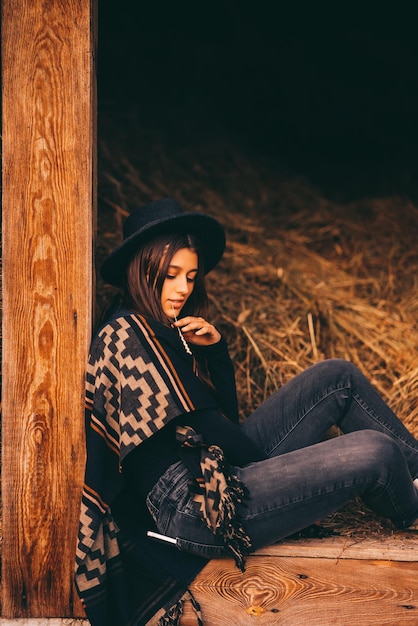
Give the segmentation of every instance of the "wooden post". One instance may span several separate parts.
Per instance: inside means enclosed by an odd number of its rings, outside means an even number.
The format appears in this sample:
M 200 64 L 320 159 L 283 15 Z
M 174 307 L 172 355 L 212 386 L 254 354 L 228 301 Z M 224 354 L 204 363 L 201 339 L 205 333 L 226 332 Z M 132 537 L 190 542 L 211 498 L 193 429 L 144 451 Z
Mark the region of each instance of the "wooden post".
M 93 29 L 95 0 L 2 0 L 3 126 L 3 419 L 3 541 L 2 604 L 4 618 L 70 616 L 83 613 L 73 591 L 73 573 L 80 490 L 84 462 L 83 381 L 87 349 L 91 333 L 94 181 L 95 109 Z

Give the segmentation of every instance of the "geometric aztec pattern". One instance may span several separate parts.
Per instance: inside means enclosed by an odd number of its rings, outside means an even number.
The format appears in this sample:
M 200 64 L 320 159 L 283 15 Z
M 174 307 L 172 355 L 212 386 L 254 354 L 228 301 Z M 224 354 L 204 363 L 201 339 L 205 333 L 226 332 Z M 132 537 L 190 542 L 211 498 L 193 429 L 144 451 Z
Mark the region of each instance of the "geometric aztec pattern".
M 177 425 L 176 430 L 177 439 L 183 447 L 200 449 L 200 467 L 201 475 L 198 479 L 193 493 L 193 500 L 196 512 L 202 517 L 208 527 L 214 534 L 222 539 L 226 548 L 230 551 L 235 560 L 237 566 L 243 572 L 245 568 L 245 557 L 251 551 L 251 541 L 241 524 L 239 517 L 236 513 L 236 506 L 247 496 L 245 487 L 230 470 L 228 465 L 225 461 L 222 449 L 215 445 L 207 446 L 202 442 L 202 438 L 189 426 Z
M 86 483 L 82 497 L 76 563 L 76 583 L 81 594 L 101 586 L 106 576 L 106 562 L 118 556 L 118 530 L 107 504 L 109 485 L 101 485 L 100 478 L 107 470 L 99 465 L 114 466 L 116 472 L 124 458 L 130 451 L 151 436 L 177 415 L 194 409 L 193 403 L 178 380 L 172 363 L 148 324 L 141 316 L 133 314 L 115 319 L 104 327 L 98 334 L 92 344 L 86 375 L 86 404 L 87 448 L 91 442 L 89 454 L 97 457 L 96 468 L 90 476 L 86 476 Z M 120 484 L 119 475 L 115 483 Z

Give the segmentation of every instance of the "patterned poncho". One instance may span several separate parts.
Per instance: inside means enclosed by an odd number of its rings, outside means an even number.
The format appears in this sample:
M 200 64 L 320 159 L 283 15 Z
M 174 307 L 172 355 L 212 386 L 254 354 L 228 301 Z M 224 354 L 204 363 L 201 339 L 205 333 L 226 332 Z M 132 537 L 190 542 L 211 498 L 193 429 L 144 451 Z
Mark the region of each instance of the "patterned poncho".
M 125 456 L 176 417 L 198 409 L 216 408 L 217 402 L 208 387 L 193 372 L 192 357 L 186 353 L 176 332 L 160 324 L 133 313 L 124 313 L 109 321 L 97 334 L 92 344 L 86 379 L 86 435 L 87 457 L 77 548 L 75 580 L 78 591 L 92 626 L 139 626 L 146 623 L 156 612 L 176 605 L 193 579 L 207 561 L 199 557 L 178 551 L 172 547 L 150 541 L 145 532 L 156 529 L 152 519 L 141 500 L 130 503 L 135 520 L 134 531 L 128 535 L 120 532 L 112 515 L 111 502 L 123 491 L 124 479 L 121 469 Z M 177 623 L 173 620 L 160 623 Z

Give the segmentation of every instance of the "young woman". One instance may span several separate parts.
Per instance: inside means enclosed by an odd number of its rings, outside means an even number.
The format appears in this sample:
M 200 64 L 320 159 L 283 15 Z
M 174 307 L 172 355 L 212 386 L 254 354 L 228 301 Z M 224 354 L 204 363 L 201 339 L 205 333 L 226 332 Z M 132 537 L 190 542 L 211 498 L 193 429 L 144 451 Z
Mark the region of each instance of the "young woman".
M 156 613 L 160 624 L 177 624 L 189 584 L 209 558 L 230 554 L 242 570 L 248 553 L 303 529 L 359 496 L 376 512 L 391 519 L 398 528 L 409 528 L 418 517 L 418 491 L 413 481 L 418 475 L 418 443 L 362 375 L 350 362 L 333 359 L 316 364 L 279 389 L 240 426 L 233 369 L 224 338 L 209 321 L 204 276 L 220 261 L 225 245 L 225 234 L 219 222 L 205 214 L 184 212 L 174 200 L 162 199 L 137 209 L 126 221 L 123 242 L 107 257 L 101 271 L 105 281 L 121 288 L 122 304 L 115 308 L 93 340 L 87 372 L 86 411 L 87 455 L 85 487 L 82 502 L 76 572 L 76 584 L 92 626 L 143 625 Z M 345 435 L 323 442 L 325 431 L 336 424 Z M 200 609 L 189 594 L 201 622 Z

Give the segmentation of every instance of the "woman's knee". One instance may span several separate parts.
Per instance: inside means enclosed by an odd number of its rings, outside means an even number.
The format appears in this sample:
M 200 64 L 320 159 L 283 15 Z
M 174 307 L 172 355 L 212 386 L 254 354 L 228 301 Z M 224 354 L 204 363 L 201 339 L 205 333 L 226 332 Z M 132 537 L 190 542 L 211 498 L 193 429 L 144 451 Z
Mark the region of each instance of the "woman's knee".
M 396 468 L 406 462 L 402 449 L 391 436 L 376 430 L 361 430 L 350 434 L 354 444 L 357 448 L 363 458 L 380 467 L 392 468 Z
M 317 385 L 323 391 L 335 391 L 339 389 L 352 389 L 357 387 L 361 377 L 363 376 L 358 368 L 352 362 L 342 359 L 328 359 L 319 362 L 309 368 L 305 372 L 309 378 L 306 380 L 311 381 L 312 385 Z
M 350 378 L 353 376 L 362 375 L 358 367 L 348 360 L 336 358 L 332 358 L 319 362 L 313 366 L 325 376 L 333 378 Z

